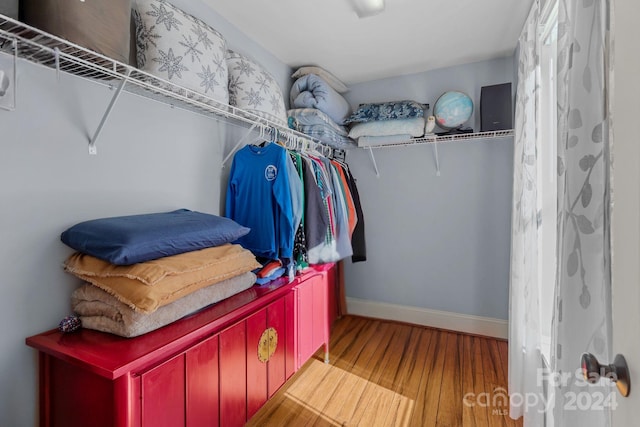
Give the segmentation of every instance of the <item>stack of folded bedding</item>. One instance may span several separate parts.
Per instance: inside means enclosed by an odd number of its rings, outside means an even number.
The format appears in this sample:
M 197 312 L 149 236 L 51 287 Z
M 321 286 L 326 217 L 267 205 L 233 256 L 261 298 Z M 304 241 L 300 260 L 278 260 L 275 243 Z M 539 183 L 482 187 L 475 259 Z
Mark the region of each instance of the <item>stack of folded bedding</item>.
M 230 219 L 183 209 L 171 212 L 100 219 L 79 223 L 62 233 L 62 242 L 77 250 L 64 262 L 64 269 L 85 282 L 71 294 L 72 309 L 79 315 L 83 327 L 111 333 L 125 337 L 134 337 L 157 329 L 205 307 L 249 288 L 255 284 L 256 276 L 253 271 L 261 266 L 251 252 L 231 242 L 248 233 L 249 229 L 239 225 Z
M 354 141 L 348 135 L 348 130 L 343 126 L 338 125 L 328 116 L 319 109 L 311 108 L 302 108 L 298 109 L 292 109 L 288 110 L 289 127 L 307 135 L 311 136 L 332 147 L 337 148 L 346 148 L 354 146 Z
M 343 124 L 352 112 L 349 104 L 341 94 L 349 90 L 341 81 L 327 71 L 319 67 L 307 66 L 298 69 L 292 76 L 295 80 L 292 86 L 290 94 L 290 103 L 291 109 L 287 111 L 289 127 L 313 137 L 330 146 L 343 149 L 354 146 L 354 142 L 349 138 L 347 129 Z
M 423 136 L 425 131 L 425 112 L 430 106 L 410 100 L 360 104 L 358 110 L 345 120 L 345 124 L 350 124 L 349 137 L 357 141 L 359 147 L 377 146 L 401 143 L 410 139 Z

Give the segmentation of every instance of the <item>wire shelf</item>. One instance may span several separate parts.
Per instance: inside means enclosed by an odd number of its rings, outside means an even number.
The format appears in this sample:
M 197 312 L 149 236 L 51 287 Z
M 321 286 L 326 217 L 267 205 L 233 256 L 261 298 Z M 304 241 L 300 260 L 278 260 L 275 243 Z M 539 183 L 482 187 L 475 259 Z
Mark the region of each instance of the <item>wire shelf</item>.
M 414 145 L 456 142 L 478 139 L 494 139 L 514 136 L 514 131 L 510 129 L 508 130 L 503 130 L 472 133 L 465 133 L 446 135 L 426 135 L 422 137 L 408 139 L 404 142 L 374 146 L 359 146 L 359 148 L 373 149 L 384 148 L 402 147 Z
M 440 163 L 437 147 L 438 144 L 443 143 L 458 142 L 479 139 L 485 140 L 509 137 L 514 135 L 514 129 L 502 130 L 485 132 L 471 133 L 465 133 L 446 135 L 428 135 L 418 138 L 411 138 L 404 142 L 399 143 L 374 146 L 359 146 L 359 148 L 368 149 L 372 163 L 377 177 L 380 177 L 380 174 L 377 162 L 373 153 L 373 149 L 403 147 L 428 144 L 432 146 L 437 176 L 441 176 Z
M 220 120 L 240 123 L 253 129 L 255 125 L 274 133 L 280 141 L 300 146 L 309 145 L 321 152 L 332 154 L 343 149 L 331 147 L 312 137 L 289 128 L 285 123 L 281 123 L 215 100 L 203 94 L 174 84 L 168 81 L 75 44 L 66 40 L 0 14 L 0 51 L 10 54 L 22 59 L 61 71 L 105 84 L 122 84 L 123 91 L 138 95 L 172 106 Z M 95 144 L 96 135 L 90 144 Z

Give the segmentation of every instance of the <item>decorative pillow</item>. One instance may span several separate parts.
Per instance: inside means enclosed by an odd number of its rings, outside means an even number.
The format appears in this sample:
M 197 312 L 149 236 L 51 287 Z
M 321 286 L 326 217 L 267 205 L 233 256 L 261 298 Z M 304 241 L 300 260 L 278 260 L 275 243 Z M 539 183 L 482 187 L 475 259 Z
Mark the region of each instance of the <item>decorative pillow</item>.
M 134 0 L 133 14 L 136 25 L 137 64 L 140 69 L 180 86 L 199 92 L 224 104 L 228 104 L 228 73 L 225 59 L 226 41 L 221 34 L 202 21 L 186 13 L 164 0 Z
M 182 209 L 170 212 L 116 217 L 91 220 L 76 224 L 62 233 L 61 240 L 73 249 L 117 265 L 129 265 L 181 253 L 217 246 L 234 241 L 249 233 L 250 229 L 242 226 L 230 219 L 213 215 Z
M 349 133 L 349 137 L 356 139 L 363 136 L 371 136 L 410 135 L 413 137 L 419 137 L 423 135 L 425 130 L 425 119 L 422 117 L 416 117 L 414 118 L 374 121 L 363 123 L 358 123 L 353 125 Z
M 360 123 L 378 120 L 385 120 L 411 118 L 424 116 L 424 110 L 429 108 L 429 104 L 422 104 L 415 101 L 406 100 L 404 101 L 397 101 L 378 103 L 374 103 L 360 104 L 359 108 L 350 117 L 345 120 L 345 124 L 352 123 Z
M 249 58 L 239 53 L 229 50 L 226 57 L 229 76 L 229 104 L 286 126 L 287 121 L 285 104 L 281 89 L 271 74 L 264 69 L 261 65 Z
M 312 66 L 306 66 L 298 69 L 291 77 L 296 79 L 305 75 L 309 74 L 313 74 L 317 75 L 321 77 L 335 90 L 340 93 L 344 93 L 349 91 L 348 87 L 334 75 L 320 67 Z

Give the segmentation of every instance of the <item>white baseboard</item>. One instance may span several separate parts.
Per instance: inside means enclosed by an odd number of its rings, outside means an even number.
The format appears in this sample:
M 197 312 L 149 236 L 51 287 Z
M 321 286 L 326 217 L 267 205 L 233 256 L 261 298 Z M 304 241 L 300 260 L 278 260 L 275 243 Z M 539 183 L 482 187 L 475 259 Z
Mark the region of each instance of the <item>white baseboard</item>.
M 399 305 L 347 297 L 347 312 L 350 314 L 382 319 L 392 320 L 426 326 L 472 334 L 487 336 L 503 339 L 508 339 L 508 321 L 506 320 L 469 315 L 428 309 L 416 307 Z

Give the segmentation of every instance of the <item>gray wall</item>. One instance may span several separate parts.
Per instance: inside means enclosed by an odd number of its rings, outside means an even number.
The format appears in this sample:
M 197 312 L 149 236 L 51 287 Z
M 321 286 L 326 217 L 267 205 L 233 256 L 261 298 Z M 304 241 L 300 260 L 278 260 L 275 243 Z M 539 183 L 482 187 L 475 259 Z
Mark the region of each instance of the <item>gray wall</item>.
M 19 0 L 0 0 L 0 14 L 2 14 L 16 19 L 18 18 Z
M 501 319 L 508 319 L 508 291 L 513 150 L 513 138 L 480 140 L 441 144 L 437 145 L 442 176 L 436 176 L 432 146 L 426 145 L 378 149 L 374 153 L 381 175 L 377 178 L 368 152 L 364 150 L 350 150 L 347 159 L 357 180 L 366 222 L 368 261 L 363 263 L 345 262 L 346 295 L 351 297 L 381 302 Z M 510 57 L 360 84 L 352 86 L 346 97 L 352 103 L 412 99 L 433 105 L 438 96 L 448 90 L 460 90 L 470 95 L 478 106 L 481 86 L 514 81 L 514 59 Z M 475 110 L 472 126 L 479 130 L 479 111 Z
M 19 70 L 17 110 L 12 112 L 0 110 L 0 198 L 2 205 L 0 212 L 0 269 L 2 276 L 0 283 L 0 324 L 4 325 L 0 344 L 0 426 L 34 426 L 37 419 L 37 353 L 25 345 L 25 337 L 56 327 L 61 319 L 70 313 L 69 295 L 79 282 L 62 271 L 61 264 L 72 251 L 60 242 L 59 235 L 67 227 L 79 221 L 99 217 L 170 210 L 183 207 L 218 214 L 227 170 L 221 168 L 221 160 L 238 133 L 224 128 L 215 121 L 127 94 L 121 97 L 98 142 L 98 156 L 89 156 L 87 150 L 88 136 L 93 133 L 114 93 L 105 86 L 63 74 L 58 82 L 54 71 L 20 61 Z M 250 53 L 282 82 L 288 82 L 291 70 L 214 14 L 194 1 L 174 1 L 209 22 L 226 36 L 231 46 Z M 225 135 L 230 140 L 227 144 L 222 140 Z

